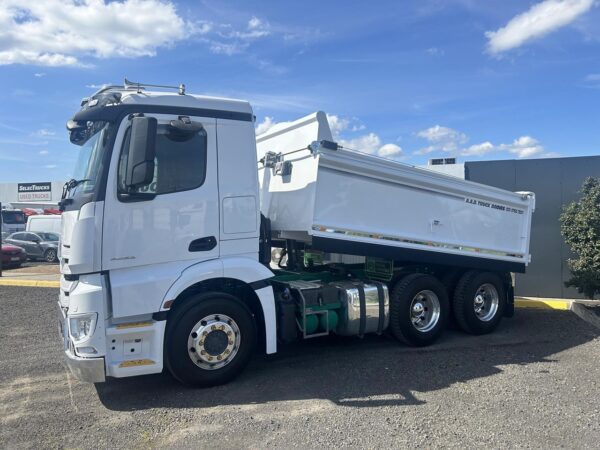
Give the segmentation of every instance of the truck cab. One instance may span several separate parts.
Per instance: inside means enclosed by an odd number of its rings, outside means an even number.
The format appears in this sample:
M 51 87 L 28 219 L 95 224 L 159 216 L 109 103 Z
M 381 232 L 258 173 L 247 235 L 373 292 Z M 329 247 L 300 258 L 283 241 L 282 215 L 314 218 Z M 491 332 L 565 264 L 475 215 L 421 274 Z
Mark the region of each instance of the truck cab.
M 1 232 L 7 235 L 17 232 L 25 230 L 26 224 L 26 219 L 25 215 L 21 210 L 9 209 L 2 209 L 0 212 L 0 232 Z
M 247 300 L 243 311 L 262 318 L 274 315 L 273 291 L 261 282 L 273 274 L 258 261 L 260 218 L 253 112 L 248 102 L 190 95 L 183 92 L 150 92 L 140 85 L 122 87 L 106 87 L 82 102 L 82 107 L 68 123 L 71 142 L 80 148 L 73 180 L 66 184 L 60 206 L 63 211 L 60 255 L 61 283 L 59 307 L 66 360 L 75 374 L 88 381 L 103 381 L 106 376 L 118 377 L 163 371 L 163 344 L 167 314 L 180 306 L 177 301 L 182 293 L 200 295 L 208 290 L 217 290 L 224 295 L 240 291 Z M 275 352 L 274 320 L 262 331 L 267 352 Z M 208 324 L 234 330 L 213 317 Z M 223 334 L 215 337 L 216 351 L 221 349 Z

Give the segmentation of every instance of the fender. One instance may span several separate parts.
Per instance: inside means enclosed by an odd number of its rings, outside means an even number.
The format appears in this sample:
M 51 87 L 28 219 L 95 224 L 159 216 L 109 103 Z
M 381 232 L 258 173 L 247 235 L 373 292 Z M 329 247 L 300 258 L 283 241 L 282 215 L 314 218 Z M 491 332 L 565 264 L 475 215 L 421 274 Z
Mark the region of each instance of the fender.
M 255 259 L 244 257 L 227 257 L 220 259 L 223 263 L 224 277 L 238 279 L 248 284 L 253 282 L 267 279 L 273 277 L 274 275 L 271 271 Z
M 193 265 L 184 270 L 181 275 L 168 290 L 161 303 L 161 311 L 169 309 L 165 307 L 165 302 L 175 299 L 187 288 L 202 281 L 217 278 L 227 278 L 236 279 L 248 284 L 258 281 L 265 280 L 274 276 L 272 272 L 255 259 L 244 257 L 226 257 L 221 259 L 211 260 Z M 266 340 L 266 354 L 275 353 L 277 344 L 276 331 L 276 312 L 273 291 L 270 286 L 262 286 L 255 291 L 263 311 Z
M 184 290 L 193 285 L 204 280 L 223 277 L 223 264 L 221 259 L 215 259 L 198 263 L 188 267 L 182 271 L 180 276 L 175 281 L 167 291 L 161 303 L 161 311 L 170 309 L 170 306 L 165 309 L 165 302 L 176 299 Z

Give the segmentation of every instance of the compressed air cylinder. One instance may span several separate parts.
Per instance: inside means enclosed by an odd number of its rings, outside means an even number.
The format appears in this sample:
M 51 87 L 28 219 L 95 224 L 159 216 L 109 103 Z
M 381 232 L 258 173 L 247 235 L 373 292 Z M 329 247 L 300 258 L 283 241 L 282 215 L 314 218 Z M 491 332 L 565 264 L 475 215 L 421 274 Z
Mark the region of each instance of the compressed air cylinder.
M 338 315 L 336 311 L 332 310 L 328 310 L 328 314 L 323 314 L 319 315 L 319 330 L 323 332 L 327 330 L 332 331 L 337 327 L 338 321 Z
M 307 335 L 315 333 L 319 325 L 319 320 L 317 316 L 315 315 L 307 315 L 306 318 L 305 331 Z M 302 322 L 302 319 L 299 321 Z

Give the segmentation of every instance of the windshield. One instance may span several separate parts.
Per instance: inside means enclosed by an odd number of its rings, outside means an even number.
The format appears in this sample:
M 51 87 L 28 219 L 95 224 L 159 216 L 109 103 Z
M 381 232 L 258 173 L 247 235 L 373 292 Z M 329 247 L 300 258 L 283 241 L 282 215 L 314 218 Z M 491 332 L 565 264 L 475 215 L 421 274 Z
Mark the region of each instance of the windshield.
M 59 236 L 58 235 L 54 233 L 50 233 L 46 232 L 41 233 L 37 232 L 38 236 L 44 241 L 57 241 L 59 240 Z
M 90 192 L 94 189 L 100 170 L 108 142 L 109 132 L 109 123 L 96 121 L 98 122 L 88 122 L 87 127 L 83 130 L 76 130 L 79 136 L 75 137 L 72 131 L 71 141 L 81 146 L 77 162 L 72 175 L 73 179 L 78 180 L 87 180 L 81 182 L 81 188 L 84 193 Z
M 8 211 L 4 210 L 3 212 L 2 210 L 2 222 L 6 224 L 24 224 L 25 222 L 25 216 L 23 212 L 19 211 Z

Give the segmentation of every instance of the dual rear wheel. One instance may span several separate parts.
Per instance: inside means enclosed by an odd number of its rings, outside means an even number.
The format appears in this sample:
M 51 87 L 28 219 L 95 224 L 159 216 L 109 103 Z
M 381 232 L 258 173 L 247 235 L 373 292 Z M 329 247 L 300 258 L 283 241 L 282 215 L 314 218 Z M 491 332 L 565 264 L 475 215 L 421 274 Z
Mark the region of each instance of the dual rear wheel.
M 438 338 L 445 328 L 452 312 L 460 328 L 470 334 L 484 334 L 493 331 L 498 325 L 504 313 L 506 298 L 504 284 L 499 276 L 489 272 L 469 271 L 462 275 L 449 299 L 448 288 L 432 275 L 417 273 L 405 276 L 393 286 L 390 301 L 390 328 L 393 335 L 398 339 L 406 343 L 417 346 L 424 346 L 432 343 Z

